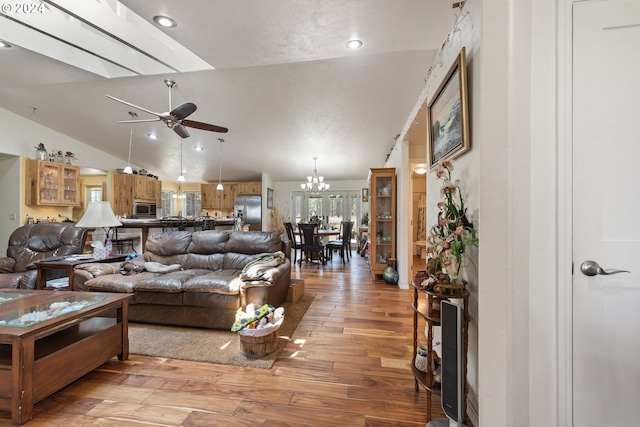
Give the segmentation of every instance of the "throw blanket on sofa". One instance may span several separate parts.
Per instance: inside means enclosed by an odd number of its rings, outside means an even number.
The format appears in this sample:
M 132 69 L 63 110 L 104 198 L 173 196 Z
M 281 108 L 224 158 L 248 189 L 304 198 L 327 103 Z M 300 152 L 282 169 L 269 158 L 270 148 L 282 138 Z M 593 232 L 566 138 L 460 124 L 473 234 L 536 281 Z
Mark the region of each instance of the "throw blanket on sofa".
M 284 263 L 285 259 L 285 254 L 281 251 L 264 254 L 249 262 L 244 267 L 240 277 L 244 281 L 249 281 L 260 280 L 268 269 Z

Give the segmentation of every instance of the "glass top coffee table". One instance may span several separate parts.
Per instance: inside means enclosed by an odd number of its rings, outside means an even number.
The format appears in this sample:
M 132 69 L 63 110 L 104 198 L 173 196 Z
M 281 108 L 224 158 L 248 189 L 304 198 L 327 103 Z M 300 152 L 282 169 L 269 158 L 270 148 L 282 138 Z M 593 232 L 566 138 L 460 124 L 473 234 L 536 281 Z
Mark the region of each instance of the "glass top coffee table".
M 11 409 L 13 424 L 20 425 L 31 419 L 34 404 L 106 362 L 116 355 L 121 360 L 128 359 L 128 305 L 131 295 L 125 294 L 35 290 L 2 290 L 0 294 L 0 409 Z

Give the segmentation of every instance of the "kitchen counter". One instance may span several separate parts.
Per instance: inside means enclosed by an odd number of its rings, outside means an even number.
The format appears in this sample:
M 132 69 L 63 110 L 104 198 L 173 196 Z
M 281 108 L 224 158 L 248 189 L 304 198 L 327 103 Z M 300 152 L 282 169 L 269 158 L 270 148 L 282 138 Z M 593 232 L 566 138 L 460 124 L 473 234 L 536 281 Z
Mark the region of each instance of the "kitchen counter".
M 141 244 L 140 253 L 144 252 L 144 247 L 150 231 L 150 229 L 154 229 L 162 228 L 168 224 L 174 223 L 178 224 L 185 220 L 173 219 L 139 219 L 125 218 L 118 220 L 122 223 L 122 227 L 118 227 L 119 230 L 126 229 L 141 229 Z M 234 218 L 223 218 L 219 219 L 216 219 L 216 229 L 232 229 L 234 222 Z M 194 226 L 197 225 L 198 221 L 194 219 L 186 219 L 186 224 L 189 229 L 193 229 Z

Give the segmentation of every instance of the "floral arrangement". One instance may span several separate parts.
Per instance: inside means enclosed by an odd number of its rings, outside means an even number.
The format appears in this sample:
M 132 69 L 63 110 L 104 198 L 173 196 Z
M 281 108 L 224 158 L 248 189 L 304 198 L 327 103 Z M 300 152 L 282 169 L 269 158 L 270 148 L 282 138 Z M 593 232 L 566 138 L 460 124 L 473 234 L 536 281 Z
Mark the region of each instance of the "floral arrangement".
M 477 246 L 478 242 L 475 231 L 466 216 L 466 210 L 459 180 L 452 181 L 451 173 L 454 169 L 452 161 L 439 161 L 436 172 L 436 178 L 442 180 L 441 194 L 442 198 L 437 205 L 439 210 L 437 224 L 432 227 L 427 238 L 427 271 L 428 277 L 423 285 L 430 289 L 436 284 L 463 284 L 460 275 L 460 271 L 467 246 Z

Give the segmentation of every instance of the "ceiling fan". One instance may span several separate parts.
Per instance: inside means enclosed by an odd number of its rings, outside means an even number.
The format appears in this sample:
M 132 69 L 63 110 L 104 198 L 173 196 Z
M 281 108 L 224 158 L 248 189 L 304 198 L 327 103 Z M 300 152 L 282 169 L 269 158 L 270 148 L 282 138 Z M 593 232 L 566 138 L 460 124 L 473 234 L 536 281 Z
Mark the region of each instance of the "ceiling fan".
M 229 130 L 225 127 L 185 119 L 189 116 L 197 109 L 196 105 L 190 102 L 184 103 L 172 109 L 171 104 L 171 96 L 172 88 L 176 86 L 176 82 L 170 79 L 163 80 L 169 89 L 169 112 L 160 113 L 149 110 L 109 95 L 105 95 L 111 99 L 134 108 L 156 116 L 158 117 L 154 119 L 144 119 L 119 121 L 119 123 L 139 123 L 157 121 L 161 120 L 171 129 L 172 129 L 182 138 L 186 138 L 190 136 L 186 128 L 189 127 L 214 132 L 225 133 Z

